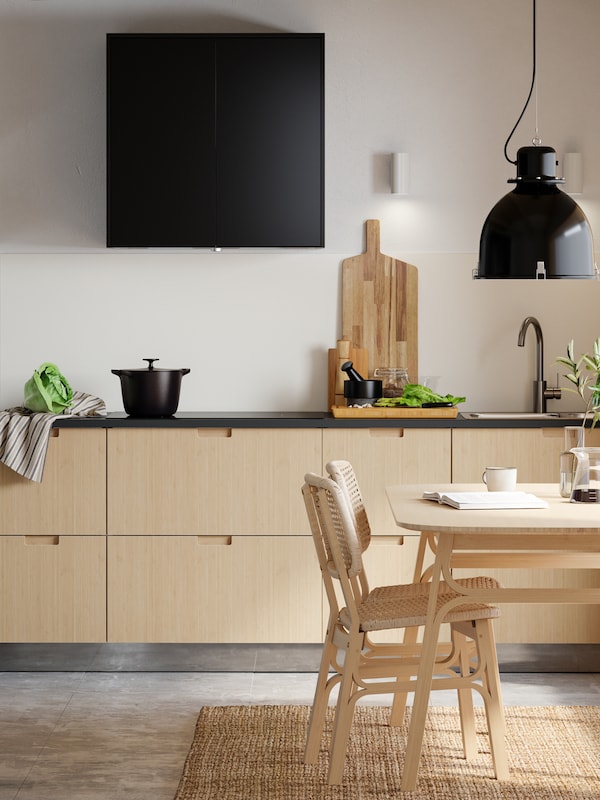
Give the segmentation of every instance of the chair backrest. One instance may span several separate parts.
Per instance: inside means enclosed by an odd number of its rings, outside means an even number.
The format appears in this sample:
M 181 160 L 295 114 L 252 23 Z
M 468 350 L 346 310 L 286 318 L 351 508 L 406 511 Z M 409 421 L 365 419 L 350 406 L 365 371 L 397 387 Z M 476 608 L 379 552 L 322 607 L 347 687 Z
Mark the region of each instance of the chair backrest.
M 325 554 L 326 567 L 330 576 L 339 580 L 345 603 L 349 610 L 351 618 L 358 619 L 355 608 L 364 595 L 362 553 L 354 523 L 353 515 L 342 489 L 331 479 L 308 473 L 305 477 L 303 492 L 311 525 L 318 529 L 322 542 L 321 552 Z
M 333 581 L 339 579 L 327 538 L 322 528 L 318 512 L 318 490 L 310 486 L 305 482 L 302 488 L 302 493 L 322 577 L 330 609 L 330 615 L 336 620 L 339 610 L 339 605 Z
M 362 552 L 364 553 L 369 546 L 371 539 L 371 530 L 365 506 L 356 475 L 350 462 L 345 460 L 332 460 L 326 464 L 326 470 L 330 476 L 342 490 L 353 513 L 355 526 Z

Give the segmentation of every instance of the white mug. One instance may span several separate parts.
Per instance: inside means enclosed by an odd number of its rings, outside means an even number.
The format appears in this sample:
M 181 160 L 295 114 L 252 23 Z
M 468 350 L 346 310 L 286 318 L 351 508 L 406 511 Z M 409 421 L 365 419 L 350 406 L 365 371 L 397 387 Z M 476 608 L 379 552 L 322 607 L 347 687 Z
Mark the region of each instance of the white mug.
M 492 466 L 485 469 L 482 475 L 483 482 L 487 485 L 488 491 L 503 491 L 510 492 L 516 490 L 517 476 L 517 468 L 513 467 L 494 467 Z

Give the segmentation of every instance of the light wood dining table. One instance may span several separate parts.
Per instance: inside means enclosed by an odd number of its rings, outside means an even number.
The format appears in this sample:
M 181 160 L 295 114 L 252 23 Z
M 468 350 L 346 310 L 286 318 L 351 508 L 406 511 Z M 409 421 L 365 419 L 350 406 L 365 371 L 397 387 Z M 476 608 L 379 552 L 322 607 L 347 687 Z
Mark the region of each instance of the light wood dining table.
M 445 492 L 485 491 L 483 484 L 448 484 L 444 485 L 406 485 L 385 487 L 396 525 L 422 534 L 415 574 L 432 581 L 427 621 L 423 633 L 422 652 L 408 735 L 402 783 L 402 791 L 414 791 L 416 787 L 437 644 L 443 617 L 449 609 L 461 605 L 461 598 L 456 598 L 436 609 L 438 587 L 443 580 L 468 599 L 487 603 L 600 604 L 600 503 L 574 503 L 560 496 L 558 484 L 521 484 L 516 489 L 532 493 L 548 502 L 548 509 L 509 509 L 459 510 L 422 497 L 425 490 Z M 581 568 L 599 570 L 597 584 L 590 588 L 505 587 L 492 590 L 465 590 L 453 580 L 452 570 L 459 567 L 481 568 Z M 424 557 L 427 542 L 432 547 L 432 562 L 428 567 Z

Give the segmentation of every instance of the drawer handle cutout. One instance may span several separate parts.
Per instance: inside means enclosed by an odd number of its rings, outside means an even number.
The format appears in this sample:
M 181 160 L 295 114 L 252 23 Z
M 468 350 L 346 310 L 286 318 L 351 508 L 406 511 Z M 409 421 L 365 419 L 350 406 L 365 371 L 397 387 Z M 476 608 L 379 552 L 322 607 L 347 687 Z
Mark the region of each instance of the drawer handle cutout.
M 404 434 L 404 428 L 370 428 L 369 431 L 371 438 L 403 438 Z
M 53 545 L 51 546 L 59 545 L 60 539 L 59 535 L 25 535 L 24 538 L 26 546 L 35 545 Z
M 207 545 L 230 546 L 232 543 L 232 537 L 227 535 L 221 536 L 216 535 L 214 536 L 198 536 L 197 539 L 199 545 Z
M 374 546 L 400 546 L 404 544 L 404 537 L 395 535 L 386 536 L 382 535 L 373 535 L 371 538 L 371 544 Z
M 205 438 L 232 438 L 232 428 L 198 428 L 196 429 L 198 437 Z

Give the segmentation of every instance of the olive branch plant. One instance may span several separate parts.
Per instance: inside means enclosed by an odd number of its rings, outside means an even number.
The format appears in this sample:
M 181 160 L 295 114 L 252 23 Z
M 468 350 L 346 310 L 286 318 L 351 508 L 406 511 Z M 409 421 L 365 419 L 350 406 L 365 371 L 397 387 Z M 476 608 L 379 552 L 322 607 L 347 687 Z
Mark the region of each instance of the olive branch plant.
M 565 366 L 570 370 L 563 375 L 572 385 L 565 390 L 575 392 L 580 396 L 586 405 L 582 426 L 584 429 L 587 419 L 591 416 L 593 428 L 600 419 L 600 337 L 593 342 L 593 354 L 585 353 L 576 361 L 574 355 L 574 340 L 570 341 L 567 346 L 567 357 L 558 356 L 555 361 Z

